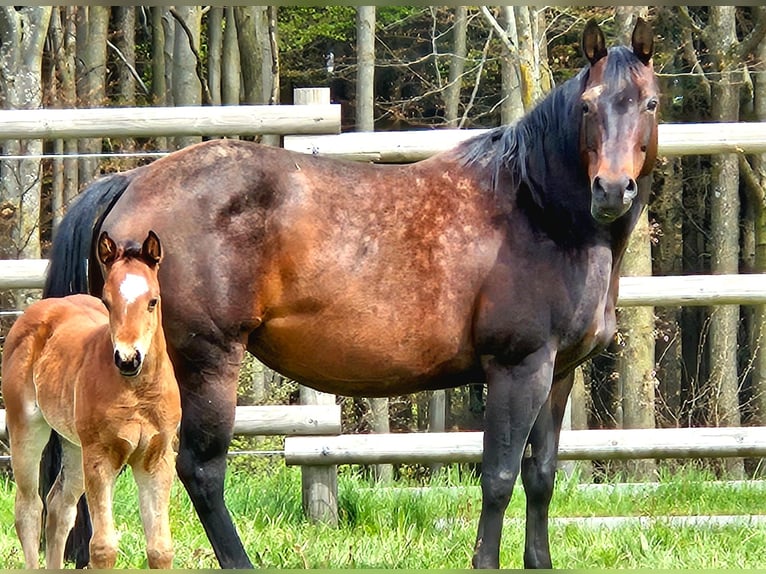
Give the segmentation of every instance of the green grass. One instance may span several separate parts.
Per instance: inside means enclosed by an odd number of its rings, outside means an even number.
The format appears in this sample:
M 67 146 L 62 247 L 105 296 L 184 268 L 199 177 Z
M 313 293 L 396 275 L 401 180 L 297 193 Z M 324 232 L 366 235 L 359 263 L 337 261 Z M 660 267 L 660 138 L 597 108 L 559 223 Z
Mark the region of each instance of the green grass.
M 474 478 L 457 478 L 453 471 L 434 481 L 435 489 L 385 488 L 373 485 L 346 468 L 339 478 L 340 525 L 337 529 L 308 523 L 302 516 L 299 469 L 273 465 L 270 471 L 254 474 L 234 465 L 227 478 L 226 498 L 254 565 L 266 568 L 469 568 L 480 504 L 480 491 Z M 580 522 L 556 524 L 556 517 L 704 515 L 752 514 L 766 513 L 766 488 L 748 485 L 737 487 L 711 483 L 709 475 L 695 471 L 686 471 L 674 477 L 664 476 L 656 488 L 635 490 L 609 488 L 598 490 L 579 488 L 576 478 L 559 477 L 551 509 L 552 522 L 550 535 L 554 565 L 571 569 L 610 568 L 762 568 L 766 563 L 766 526 L 680 527 L 659 520 L 646 527 L 630 525 L 607 529 L 590 527 Z M 177 568 L 217 568 L 213 553 L 184 491 L 177 482 L 172 493 L 172 518 Z M 118 479 L 115 514 L 120 540 L 118 568 L 145 568 L 144 543 L 138 515 L 136 490 L 128 471 Z M 7 569 L 23 567 L 20 548 L 13 529 L 13 482 L 0 479 L 0 566 Z M 503 567 L 521 568 L 524 502 L 520 489 L 514 495 L 506 516 L 501 557 Z

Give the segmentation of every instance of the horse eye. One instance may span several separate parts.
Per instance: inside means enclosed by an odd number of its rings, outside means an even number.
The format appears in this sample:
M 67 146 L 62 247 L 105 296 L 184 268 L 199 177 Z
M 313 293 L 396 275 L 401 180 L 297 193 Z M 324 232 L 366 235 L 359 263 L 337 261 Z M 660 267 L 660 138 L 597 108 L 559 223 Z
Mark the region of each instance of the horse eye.
M 656 99 L 652 98 L 647 102 L 647 106 L 646 106 L 648 111 L 655 111 L 658 105 L 658 101 Z
M 156 307 L 158 303 L 158 299 L 156 298 L 154 298 L 150 300 L 148 304 L 148 309 L 149 311 L 153 311 Z
M 588 103 L 587 102 L 583 102 L 582 105 L 582 113 L 584 114 L 588 114 L 590 111 L 590 107 Z

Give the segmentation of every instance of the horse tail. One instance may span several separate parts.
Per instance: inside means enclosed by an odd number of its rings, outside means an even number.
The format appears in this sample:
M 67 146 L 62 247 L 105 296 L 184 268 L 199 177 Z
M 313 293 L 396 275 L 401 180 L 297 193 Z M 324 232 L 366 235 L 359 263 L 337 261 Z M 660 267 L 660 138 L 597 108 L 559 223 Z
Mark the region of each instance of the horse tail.
M 48 269 L 42 298 L 55 297 L 88 292 L 88 262 L 94 237 L 103 220 L 130 183 L 135 170 L 121 174 L 115 174 L 98 179 L 83 191 L 68 208 L 57 229 L 50 252 Z M 65 555 L 67 560 L 75 562 L 77 568 L 84 568 L 89 562 L 89 541 L 93 532 L 86 500 L 83 495 L 78 502 L 75 525 L 67 540 Z M 40 467 L 40 493 L 44 502 L 61 469 L 61 438 L 53 431 L 42 456 Z
M 132 180 L 136 170 L 119 174 L 114 174 L 98 179 L 83 191 L 68 208 L 58 227 L 50 250 L 48 271 L 43 291 L 43 298 L 64 296 L 76 293 L 88 293 L 88 261 L 95 234 L 106 216 Z

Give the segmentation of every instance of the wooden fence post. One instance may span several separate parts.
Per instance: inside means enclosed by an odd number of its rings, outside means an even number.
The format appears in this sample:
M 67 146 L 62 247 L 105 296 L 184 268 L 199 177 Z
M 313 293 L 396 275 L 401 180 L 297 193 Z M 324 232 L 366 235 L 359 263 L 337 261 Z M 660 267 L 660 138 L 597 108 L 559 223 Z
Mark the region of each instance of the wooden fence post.
M 335 526 L 338 524 L 337 484 L 337 464 L 327 466 L 303 466 L 301 471 L 302 479 L 302 497 L 304 513 L 311 520 L 322 522 Z M 294 105 L 330 104 L 330 88 L 295 88 L 294 93 Z M 321 392 L 301 385 L 300 390 L 301 405 L 336 405 L 335 395 Z
M 304 512 L 310 520 L 321 522 L 334 526 L 338 525 L 338 510 L 337 465 L 330 465 L 325 466 L 313 465 L 301 467 L 302 486 L 302 500 Z M 335 395 L 317 391 L 308 387 L 300 386 L 300 400 L 303 405 L 336 405 Z

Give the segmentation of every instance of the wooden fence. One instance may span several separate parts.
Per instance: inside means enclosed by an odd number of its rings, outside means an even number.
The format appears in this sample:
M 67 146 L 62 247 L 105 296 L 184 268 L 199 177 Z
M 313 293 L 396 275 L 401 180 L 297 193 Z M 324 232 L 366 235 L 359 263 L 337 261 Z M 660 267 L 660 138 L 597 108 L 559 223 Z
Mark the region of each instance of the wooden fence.
M 338 133 L 340 124 L 339 106 L 240 106 L 236 107 L 166 108 L 111 108 L 100 110 L 54 110 L 0 111 L 0 139 L 21 138 L 125 137 L 136 136 L 294 134 Z M 766 456 L 766 427 L 727 429 L 668 429 L 563 431 L 560 453 L 562 459 L 639 458 L 730 456 Z M 284 453 L 288 463 L 308 465 L 312 468 L 340 463 L 449 462 L 481 459 L 481 433 L 409 433 L 385 435 L 319 436 L 287 436 Z M 722 275 L 678 277 L 626 277 L 621 280 L 619 306 L 661 305 L 766 304 L 766 275 Z M 383 162 L 408 162 L 428 157 L 480 132 L 482 130 L 432 130 L 428 131 L 285 137 L 285 147 L 305 152 Z M 762 123 L 660 125 L 659 153 L 665 155 L 766 152 L 766 130 Z M 308 407 L 238 407 L 235 434 L 339 435 L 340 412 L 337 404 Z M 0 289 L 40 288 L 45 280 L 46 260 L 18 261 L 0 261 Z

